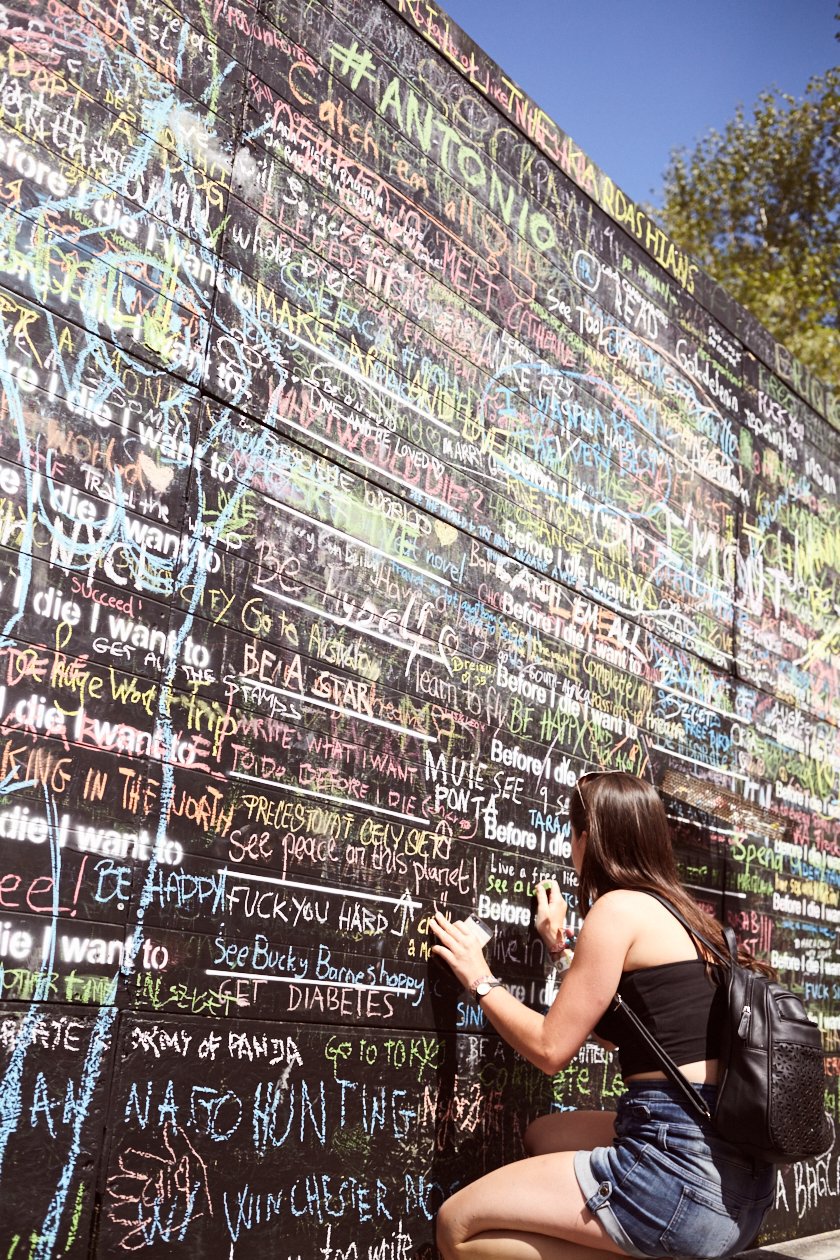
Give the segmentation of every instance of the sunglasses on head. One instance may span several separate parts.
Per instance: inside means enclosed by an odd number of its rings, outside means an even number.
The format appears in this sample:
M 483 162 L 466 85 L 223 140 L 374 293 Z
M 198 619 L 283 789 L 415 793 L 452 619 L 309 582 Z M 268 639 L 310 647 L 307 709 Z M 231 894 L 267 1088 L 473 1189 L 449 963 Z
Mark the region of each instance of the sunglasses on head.
M 584 783 L 600 777 L 611 775 L 627 773 L 625 771 L 616 769 L 600 769 L 586 772 L 578 776 L 575 785 L 575 791 L 577 791 L 582 803 L 585 808 L 585 802 L 582 792 L 580 792 L 580 786 Z
M 578 776 L 575 786 L 598 777 L 617 774 L 624 774 L 628 772 L 618 769 L 599 769 L 586 772 Z

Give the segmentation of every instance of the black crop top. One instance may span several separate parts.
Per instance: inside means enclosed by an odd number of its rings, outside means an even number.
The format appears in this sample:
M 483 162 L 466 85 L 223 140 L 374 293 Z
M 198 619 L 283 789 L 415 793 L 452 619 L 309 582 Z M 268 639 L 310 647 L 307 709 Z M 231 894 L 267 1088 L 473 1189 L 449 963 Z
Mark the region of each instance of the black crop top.
M 722 1023 L 726 1009 L 726 988 L 709 979 L 704 960 L 696 958 L 621 973 L 618 990 L 624 1000 L 678 1065 L 719 1058 Z M 608 1010 L 595 1027 L 595 1034 L 617 1045 L 621 1072 L 625 1078 L 641 1072 L 661 1071 L 661 1064 L 629 1021 L 616 1012 Z

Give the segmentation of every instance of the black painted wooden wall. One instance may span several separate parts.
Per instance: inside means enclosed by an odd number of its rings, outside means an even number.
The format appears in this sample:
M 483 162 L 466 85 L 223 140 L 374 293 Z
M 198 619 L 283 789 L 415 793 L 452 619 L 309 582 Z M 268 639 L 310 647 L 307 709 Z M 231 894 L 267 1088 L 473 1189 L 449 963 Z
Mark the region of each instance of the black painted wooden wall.
M 614 1062 L 593 1044 L 552 1081 L 516 1060 L 428 955 L 431 908 L 479 912 L 497 925 L 491 963 L 529 1003 L 546 1002 L 542 953 L 530 922 L 535 881 L 555 873 L 574 896 L 566 806 L 577 774 L 598 764 L 627 768 L 657 783 L 669 808 L 684 876 L 698 897 L 804 992 L 826 1035 L 833 1113 L 840 1108 L 838 515 L 838 406 L 428 0 L 32 0 L 0 14 L 0 720 L 0 1257 L 369 1260 L 431 1258 L 433 1213 L 454 1186 L 520 1154 L 523 1125 L 549 1106 L 611 1107 L 622 1086 Z M 782 1170 L 765 1241 L 836 1225 L 840 1159 Z

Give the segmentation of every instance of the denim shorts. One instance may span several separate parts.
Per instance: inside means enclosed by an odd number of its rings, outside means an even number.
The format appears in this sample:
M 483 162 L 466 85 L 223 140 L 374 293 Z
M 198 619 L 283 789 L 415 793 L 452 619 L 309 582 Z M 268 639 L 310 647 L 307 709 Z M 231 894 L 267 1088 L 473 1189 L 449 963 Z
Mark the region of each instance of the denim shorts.
M 667 1082 L 631 1082 L 618 1104 L 613 1145 L 575 1154 L 575 1173 L 590 1211 L 596 1214 L 607 1234 L 628 1255 L 640 1257 L 723 1257 L 748 1247 L 754 1240 L 773 1197 L 775 1174 L 772 1165 L 754 1162 L 729 1143 L 722 1140 L 682 1102 L 678 1089 Z M 716 1086 L 695 1086 L 711 1108 L 716 1094 Z

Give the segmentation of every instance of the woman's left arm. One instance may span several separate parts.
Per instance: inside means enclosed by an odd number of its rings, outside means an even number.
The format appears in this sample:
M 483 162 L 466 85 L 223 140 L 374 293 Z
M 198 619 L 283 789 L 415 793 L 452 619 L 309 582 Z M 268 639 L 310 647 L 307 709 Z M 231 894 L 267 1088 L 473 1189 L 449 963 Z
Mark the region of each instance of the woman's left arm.
M 530 1062 L 548 1074 L 554 1074 L 569 1063 L 608 1007 L 616 992 L 625 958 L 636 929 L 632 914 L 625 913 L 621 893 L 611 893 L 598 900 L 587 915 L 579 936 L 573 959 L 554 1002 L 545 1016 L 527 1007 L 504 988 L 494 988 L 480 1001 L 484 1014 L 508 1044 Z M 480 943 L 465 924 L 451 922 L 438 913 L 430 925 L 438 941 L 431 951 L 447 962 L 464 987 L 468 988 L 489 971 Z

